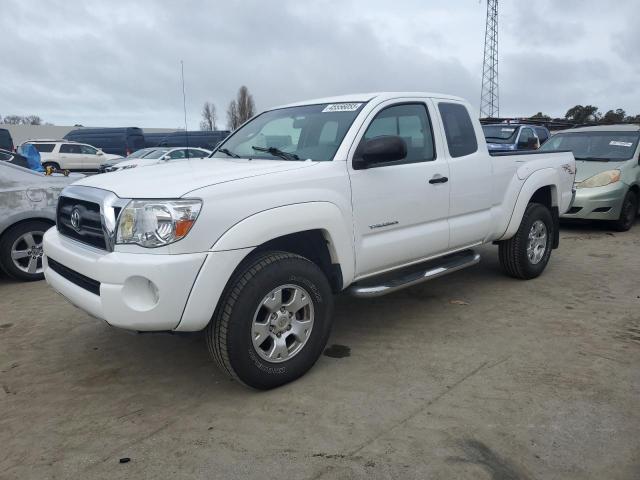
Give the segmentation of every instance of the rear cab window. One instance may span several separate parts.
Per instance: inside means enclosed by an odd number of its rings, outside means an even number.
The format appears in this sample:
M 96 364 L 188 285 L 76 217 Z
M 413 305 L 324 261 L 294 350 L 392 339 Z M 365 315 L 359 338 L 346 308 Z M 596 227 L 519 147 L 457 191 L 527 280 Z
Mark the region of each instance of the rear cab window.
M 438 107 L 442 120 L 450 156 L 453 158 L 469 155 L 477 151 L 478 147 L 475 130 L 467 109 L 464 105 L 456 103 L 444 102 L 439 102 Z

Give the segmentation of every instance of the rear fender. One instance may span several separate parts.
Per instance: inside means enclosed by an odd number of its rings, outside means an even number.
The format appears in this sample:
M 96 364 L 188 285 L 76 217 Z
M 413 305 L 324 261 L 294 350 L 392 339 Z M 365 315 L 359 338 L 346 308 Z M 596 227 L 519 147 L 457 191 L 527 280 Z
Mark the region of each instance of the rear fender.
M 520 225 L 526 209 L 536 191 L 541 188 L 549 186 L 551 190 L 551 203 L 550 210 L 553 214 L 555 208 L 559 207 L 558 190 L 559 181 L 557 169 L 552 168 L 546 168 L 535 172 L 528 177 L 523 184 L 518 195 L 514 208 L 505 232 L 497 240 L 505 240 L 511 238 L 517 231 Z

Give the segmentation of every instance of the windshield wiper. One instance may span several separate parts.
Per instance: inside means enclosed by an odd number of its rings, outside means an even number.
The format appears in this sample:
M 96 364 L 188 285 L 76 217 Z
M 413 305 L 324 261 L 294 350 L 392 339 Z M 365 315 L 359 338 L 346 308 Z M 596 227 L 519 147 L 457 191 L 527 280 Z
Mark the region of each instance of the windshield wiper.
M 218 149 L 217 151 L 225 154 L 231 157 L 236 158 L 240 158 L 240 155 L 233 153 L 233 152 L 226 148 L 220 148 L 222 149 Z
M 589 157 L 575 157 L 575 160 L 593 161 L 597 161 L 608 162 L 611 160 L 609 158 Z
M 295 154 L 283 151 L 275 147 L 267 147 L 269 148 L 253 146 L 251 148 L 257 151 L 270 153 L 272 156 L 277 156 L 286 160 L 300 160 L 299 156 Z

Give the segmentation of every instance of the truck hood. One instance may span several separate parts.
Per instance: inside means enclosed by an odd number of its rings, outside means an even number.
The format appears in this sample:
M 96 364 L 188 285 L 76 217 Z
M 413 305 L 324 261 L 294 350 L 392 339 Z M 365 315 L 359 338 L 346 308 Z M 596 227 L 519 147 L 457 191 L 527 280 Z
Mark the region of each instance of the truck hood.
M 616 161 L 582 161 L 576 160 L 576 175 L 575 182 L 581 182 L 599 173 L 610 170 L 621 168 L 624 162 Z
M 194 190 L 217 184 L 263 175 L 310 167 L 317 163 L 309 161 L 259 160 L 237 159 L 206 158 L 202 159 L 187 159 L 161 163 L 143 168 L 135 168 L 91 176 L 77 182 L 76 185 L 88 186 L 111 191 L 122 198 L 178 198 Z

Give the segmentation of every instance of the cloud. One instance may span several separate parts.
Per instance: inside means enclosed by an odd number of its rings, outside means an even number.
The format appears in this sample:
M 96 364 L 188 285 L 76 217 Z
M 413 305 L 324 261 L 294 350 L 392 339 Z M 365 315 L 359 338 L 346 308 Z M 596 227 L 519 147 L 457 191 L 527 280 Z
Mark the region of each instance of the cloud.
M 245 0 L 241 2 L 151 1 L 128 2 L 4 0 L 0 26 L 6 40 L 0 46 L 0 114 L 36 114 L 53 123 L 112 126 L 177 127 L 183 123 L 180 60 L 184 60 L 189 126 L 196 129 L 204 100 L 215 103 L 222 121 L 226 107 L 240 85 L 246 84 L 254 95 L 259 110 L 295 100 L 353 92 L 387 90 L 440 91 L 468 98 L 475 107 L 479 100 L 485 6 L 475 0 L 448 2 L 409 0 L 395 2 L 343 0 L 324 0 L 313 2 Z M 548 1 L 502 3 L 500 22 L 500 76 L 501 114 L 506 115 L 543 111 L 557 116 L 576 103 L 594 103 L 608 109 L 618 107 L 640 112 L 640 96 L 635 83 L 638 36 L 631 20 L 638 10 L 633 0 L 616 2 L 617 9 L 601 7 L 600 2 Z M 625 62 L 632 54 L 636 62 Z

